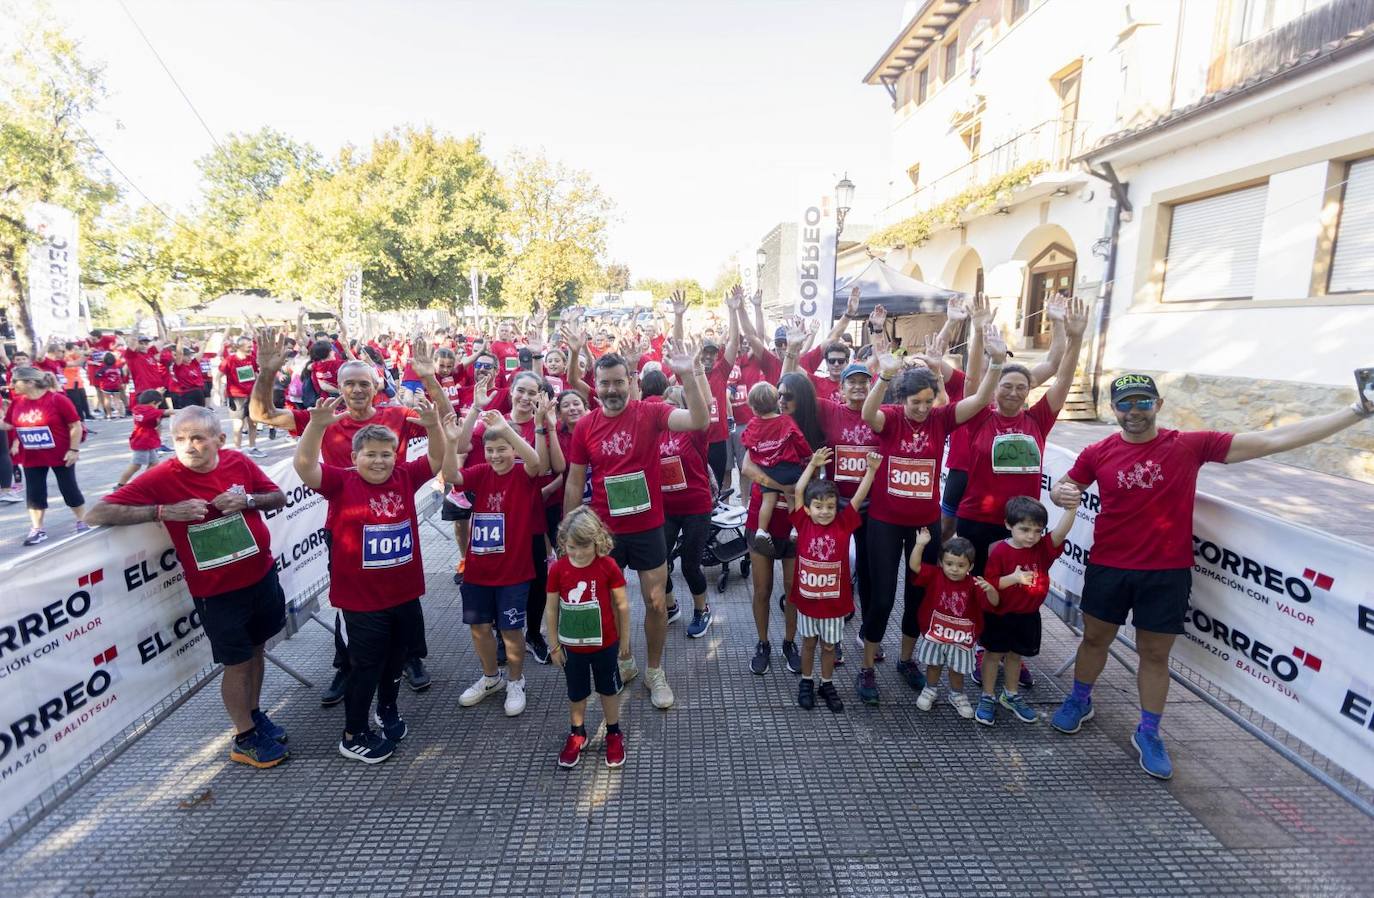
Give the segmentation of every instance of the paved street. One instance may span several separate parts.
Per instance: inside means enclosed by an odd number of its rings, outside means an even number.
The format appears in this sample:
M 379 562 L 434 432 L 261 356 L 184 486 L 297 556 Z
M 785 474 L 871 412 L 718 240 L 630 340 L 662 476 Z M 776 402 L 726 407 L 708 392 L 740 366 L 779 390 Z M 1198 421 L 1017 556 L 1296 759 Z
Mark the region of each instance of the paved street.
M 46 896 L 412 895 L 1043 895 L 1366 895 L 1374 867 L 1374 823 L 1176 687 L 1164 725 L 1178 773 L 1167 785 L 1144 776 L 1127 741 L 1136 720 L 1133 679 L 1113 661 L 1095 693 L 1098 717 L 1074 737 L 1001 719 L 991 730 L 960 720 L 946 703 L 923 715 L 888 663 L 878 669 L 885 703 L 873 710 L 854 701 L 850 665 L 841 683 L 844 715 L 795 707 L 796 678 L 779 661 L 761 678 L 746 669 L 755 639 L 744 586 L 736 580 L 723 598 L 712 594 L 718 622 L 702 641 L 687 641 L 680 622 L 670 629 L 668 667 L 678 704 L 667 713 L 653 709 L 640 682 L 631 684 L 624 721 L 630 758 L 619 772 L 601 765 L 600 711 L 588 711 L 593 738 L 579 768 L 563 772 L 553 762 L 566 732 L 566 705 L 559 671 L 533 665 L 525 715 L 507 720 L 498 701 L 460 710 L 456 697 L 477 671 L 454 586 L 436 572 L 427 602 L 434 688 L 420 696 L 403 689 L 402 709 L 413 730 L 394 758 L 376 769 L 346 762 L 334 750 L 343 711 L 319 709 L 315 692 L 270 669 L 264 704 L 291 731 L 292 760 L 276 770 L 255 771 L 227 762 L 229 730 L 213 683 L 0 855 L 0 894 Z M 1067 630 L 1048 614 L 1032 703 L 1045 716 L 1061 701 L 1067 681 L 1048 678 L 1075 645 Z M 327 677 L 331 647 L 324 629 L 311 625 L 279 649 L 283 658 L 314 677 Z M 441 573 L 452 561 L 452 544 L 425 527 L 427 567 Z

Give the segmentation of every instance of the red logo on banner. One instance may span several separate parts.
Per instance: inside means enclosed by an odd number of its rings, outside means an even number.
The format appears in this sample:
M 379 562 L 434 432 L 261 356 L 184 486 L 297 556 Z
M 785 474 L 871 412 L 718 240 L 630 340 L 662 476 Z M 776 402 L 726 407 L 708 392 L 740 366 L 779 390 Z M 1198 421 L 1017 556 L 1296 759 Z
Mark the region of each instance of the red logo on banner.
M 118 651 L 116 645 L 112 645 L 103 652 L 95 656 L 92 663 L 96 666 L 113 661 L 118 655 Z
M 1317 588 L 1328 592 L 1334 584 L 1334 579 L 1328 575 L 1307 567 L 1303 573 L 1303 578 L 1309 581 Z
M 1322 669 L 1322 659 L 1295 646 L 1291 654 L 1296 659 L 1302 662 L 1304 666 L 1318 672 Z
M 82 576 L 78 579 L 78 585 L 82 587 L 97 585 L 103 581 L 103 569 L 99 569 Z

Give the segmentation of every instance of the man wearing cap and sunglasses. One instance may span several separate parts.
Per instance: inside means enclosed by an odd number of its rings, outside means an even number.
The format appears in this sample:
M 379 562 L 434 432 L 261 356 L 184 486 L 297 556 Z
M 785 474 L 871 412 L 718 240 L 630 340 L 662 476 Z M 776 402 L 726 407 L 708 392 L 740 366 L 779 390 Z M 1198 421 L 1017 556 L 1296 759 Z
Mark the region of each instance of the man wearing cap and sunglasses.
M 851 354 L 850 346 L 841 340 L 849 323 L 859 317 L 860 289 L 856 286 L 851 291 L 846 308 L 819 347 L 796 354 L 800 347 L 794 347 L 788 351 L 784 361 L 784 373 L 798 369 L 806 374 L 815 389 L 818 402 L 844 403 L 841 374 L 849 363 Z M 823 357 L 825 366 L 825 372 L 822 376 L 815 373 Z
M 1165 402 L 1151 376 L 1125 373 L 1112 381 L 1110 399 L 1121 432 L 1086 447 L 1053 491 L 1056 501 L 1097 481 L 1101 503 L 1083 589 L 1084 634 L 1076 656 L 1073 690 L 1050 721 L 1061 733 L 1076 733 L 1095 713 L 1090 693 L 1104 666 L 1110 645 L 1129 612 L 1135 629 L 1140 664 L 1137 679 L 1141 707 L 1140 722 L 1132 738 L 1143 771 L 1161 780 L 1172 777 L 1172 764 L 1158 731 L 1169 687 L 1169 656 L 1175 638 L 1183 633 L 1191 586 L 1193 509 L 1198 469 L 1207 462 L 1235 463 L 1267 456 L 1317 442 L 1374 415 L 1374 402 L 1362 397 L 1346 410 L 1262 431 L 1237 434 L 1207 431 L 1181 431 L 1158 428 L 1156 419 Z

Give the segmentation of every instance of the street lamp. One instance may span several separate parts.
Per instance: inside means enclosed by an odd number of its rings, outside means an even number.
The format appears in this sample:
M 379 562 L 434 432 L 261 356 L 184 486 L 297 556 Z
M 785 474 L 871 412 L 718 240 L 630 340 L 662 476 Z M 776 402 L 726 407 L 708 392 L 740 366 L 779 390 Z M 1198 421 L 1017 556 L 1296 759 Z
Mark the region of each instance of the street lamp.
M 837 233 L 837 241 L 840 233 L 842 233 L 846 216 L 851 209 L 855 190 L 855 185 L 847 178 L 847 174 L 838 182 L 835 188 L 835 192 L 837 215 L 836 229 Z
M 759 248 L 756 253 L 756 270 L 760 281 L 768 256 L 766 250 Z

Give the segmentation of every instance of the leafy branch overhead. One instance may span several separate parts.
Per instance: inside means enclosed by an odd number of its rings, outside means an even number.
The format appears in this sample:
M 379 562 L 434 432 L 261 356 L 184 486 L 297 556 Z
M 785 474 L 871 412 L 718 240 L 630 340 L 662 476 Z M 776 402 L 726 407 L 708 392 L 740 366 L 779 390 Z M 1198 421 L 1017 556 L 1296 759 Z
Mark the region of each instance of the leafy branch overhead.
M 1046 160 L 1034 160 L 991 180 L 968 188 L 925 211 L 910 217 L 871 234 L 866 241 L 870 247 L 888 249 L 903 245 L 911 247 L 922 245 L 935 233 L 947 227 L 956 225 L 966 216 L 983 213 L 1005 201 L 1005 195 L 1030 183 L 1033 178 L 1050 167 Z

